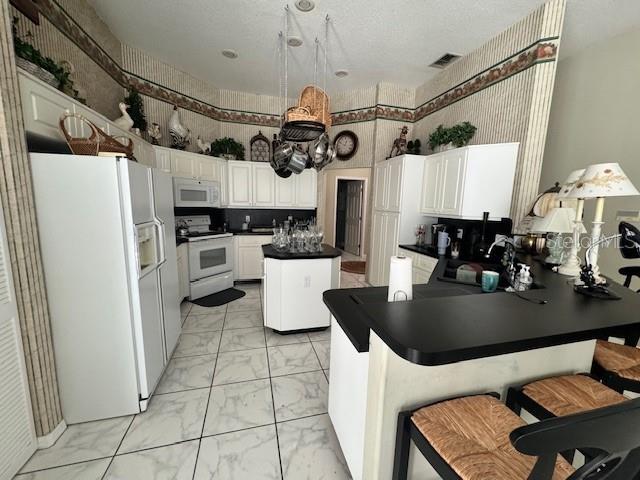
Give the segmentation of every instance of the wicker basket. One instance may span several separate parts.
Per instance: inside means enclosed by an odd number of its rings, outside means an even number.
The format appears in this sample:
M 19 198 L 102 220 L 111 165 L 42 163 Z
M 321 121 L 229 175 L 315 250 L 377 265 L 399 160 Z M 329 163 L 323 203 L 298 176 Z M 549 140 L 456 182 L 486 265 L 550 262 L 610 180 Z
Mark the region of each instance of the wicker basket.
M 299 95 L 298 107 L 307 108 L 314 120 L 324 124 L 327 130 L 331 125 L 330 104 L 328 95 L 323 90 L 316 86 L 312 85 L 305 86 Z
M 285 121 L 289 122 L 290 121 L 317 121 L 317 118 L 311 114 L 309 109 L 300 106 L 291 107 L 287 110 L 286 117 Z
M 120 137 L 127 140 L 127 145 L 113 137 L 109 136 L 82 115 L 73 113 L 65 113 L 60 117 L 59 126 L 72 152 L 77 155 L 96 155 L 108 153 L 124 155 L 130 159 L 135 160 L 133 153 L 133 142 L 130 138 L 124 137 Z M 82 122 L 89 126 L 91 132 L 88 137 L 72 137 L 70 132 L 66 128 L 65 121 L 72 117 Z

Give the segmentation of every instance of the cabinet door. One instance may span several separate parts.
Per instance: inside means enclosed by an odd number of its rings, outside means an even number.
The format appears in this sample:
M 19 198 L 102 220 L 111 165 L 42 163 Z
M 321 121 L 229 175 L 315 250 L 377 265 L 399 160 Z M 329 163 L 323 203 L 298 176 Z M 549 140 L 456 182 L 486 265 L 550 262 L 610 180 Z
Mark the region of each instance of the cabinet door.
M 229 202 L 228 199 L 228 183 L 227 179 L 228 171 L 227 161 L 222 159 L 216 159 L 218 166 L 219 177 L 220 187 L 220 194 L 221 206 L 227 206 Z
M 275 204 L 275 174 L 270 164 L 252 163 L 253 201 L 253 206 L 269 206 L 273 207 Z
M 383 234 L 384 230 L 384 222 L 385 218 L 383 213 L 374 211 L 372 221 L 370 243 L 371 241 L 369 259 L 370 263 L 369 272 L 369 283 L 374 286 L 378 286 L 382 285 L 381 270 L 382 272 L 382 259 L 384 255 L 384 238 Z
M 258 279 L 262 277 L 262 252 L 261 247 L 238 247 L 238 278 L 243 280 Z
M 426 158 L 422 185 L 422 191 L 421 212 L 425 214 L 436 214 L 440 213 L 440 173 L 442 164 L 441 157 L 435 155 Z
M 40 84 L 23 74 L 19 76 L 23 110 L 24 114 L 25 129 L 43 136 L 65 140 L 59 129 L 59 120 L 64 111 L 73 112 L 73 102 L 66 96 L 54 90 Z M 75 121 L 69 120 L 68 128 L 73 135 L 78 133 L 76 131 Z
M 197 168 L 197 174 L 200 179 L 212 181 L 220 181 L 219 174 L 219 168 L 217 163 L 214 158 L 203 155 L 198 155 L 195 159 L 196 164 Z
M 166 149 L 158 147 L 154 147 L 155 156 L 154 163 L 154 167 L 164 172 L 171 173 L 171 157 L 170 152 Z
M 465 154 L 464 150 L 457 149 L 453 151 L 445 153 L 442 159 L 441 176 L 441 208 L 441 213 L 448 214 L 458 215 L 461 211 L 464 178 L 465 160 Z
M 300 174 L 295 176 L 296 190 L 296 197 L 295 206 L 298 208 L 317 208 L 317 175 L 315 169 L 306 169 Z
M 170 151 L 171 159 L 171 171 L 174 176 L 186 178 L 196 178 L 198 175 L 197 164 L 195 160 L 195 155 L 191 153 L 174 150 Z
M 399 212 L 401 204 L 402 188 L 403 158 L 398 158 L 390 161 L 387 167 L 386 180 L 387 191 L 384 208 L 387 211 Z
M 230 161 L 228 164 L 228 204 L 231 206 L 252 206 L 252 170 L 250 162 L 244 162 Z
M 386 198 L 387 187 L 386 186 L 386 181 L 388 169 L 388 162 L 383 162 L 376 164 L 374 178 L 374 209 L 384 211 L 387 203 Z
M 399 213 L 386 213 L 385 216 L 383 238 L 384 236 L 384 252 L 382 268 L 382 285 L 388 285 L 389 281 L 390 259 L 393 256 L 397 254 L 398 244 L 399 222 Z
M 296 205 L 296 178 L 288 177 L 290 178 L 282 178 L 276 175 L 275 182 L 275 207 L 291 207 Z

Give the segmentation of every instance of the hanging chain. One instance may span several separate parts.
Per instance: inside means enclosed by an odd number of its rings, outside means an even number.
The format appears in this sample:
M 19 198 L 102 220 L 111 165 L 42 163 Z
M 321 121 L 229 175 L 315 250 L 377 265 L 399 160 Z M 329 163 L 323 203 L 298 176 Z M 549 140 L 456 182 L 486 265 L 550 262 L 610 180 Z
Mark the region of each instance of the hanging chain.
M 288 3 L 285 7 L 285 18 L 284 47 L 284 76 L 285 108 L 283 113 L 285 114 L 288 107 L 288 52 L 289 14 L 289 8 Z
M 315 49 L 314 72 L 314 77 L 313 82 L 314 90 L 314 109 L 317 104 L 316 102 L 317 98 L 318 74 L 318 70 L 319 48 L 319 41 L 317 37 L 315 39 Z
M 284 32 L 280 31 L 278 37 L 278 58 L 279 66 L 278 70 L 279 82 L 279 98 L 280 120 L 280 129 L 282 129 L 283 123 L 283 114 L 284 110 L 283 105 L 283 51 L 283 33 Z
M 324 65 L 323 86 L 323 90 L 327 96 L 326 86 L 327 78 L 327 68 L 328 46 L 328 40 L 329 24 L 330 18 L 328 13 L 325 18 L 325 33 L 324 44 Z M 325 115 L 325 102 L 323 102 L 323 118 Z

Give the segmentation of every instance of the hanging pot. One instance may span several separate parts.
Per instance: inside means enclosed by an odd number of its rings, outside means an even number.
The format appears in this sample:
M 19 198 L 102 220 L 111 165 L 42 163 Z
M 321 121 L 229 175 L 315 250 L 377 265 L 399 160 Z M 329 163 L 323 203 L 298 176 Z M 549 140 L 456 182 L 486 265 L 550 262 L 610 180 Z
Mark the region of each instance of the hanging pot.
M 272 166 L 276 171 L 284 167 L 286 167 L 290 160 L 290 159 L 294 152 L 294 148 L 291 144 L 287 143 L 283 143 L 276 148 L 274 152 Z
M 308 158 L 308 154 L 301 149 L 297 147 L 293 147 L 293 153 L 289 159 L 288 165 L 286 165 L 288 169 L 294 173 L 298 174 L 302 172 L 306 167 Z
M 276 169 L 275 172 L 279 177 L 283 178 L 287 178 L 291 176 L 292 174 L 291 170 L 285 167 L 286 168 Z
M 316 141 L 311 144 L 310 153 L 312 160 L 314 165 L 318 165 L 323 163 L 326 157 L 327 151 L 330 145 L 329 136 L 324 132 Z

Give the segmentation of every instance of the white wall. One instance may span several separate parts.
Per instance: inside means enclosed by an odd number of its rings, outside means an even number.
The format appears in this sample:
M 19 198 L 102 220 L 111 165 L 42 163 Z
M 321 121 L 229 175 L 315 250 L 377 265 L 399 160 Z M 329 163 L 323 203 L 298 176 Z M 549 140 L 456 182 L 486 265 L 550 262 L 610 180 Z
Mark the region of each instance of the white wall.
M 597 45 L 587 47 L 581 52 L 559 62 L 540 186 L 541 191 L 557 181 L 562 182 L 571 171 L 593 163 L 618 162 L 635 185 L 640 188 L 640 64 L 637 60 L 640 53 L 640 28 Z M 640 209 L 640 197 L 625 197 L 606 200 L 604 234 L 614 234 L 617 229 L 616 212 L 622 209 Z M 624 260 L 616 248 L 601 248 L 599 264 L 603 273 L 617 280 L 623 279 L 617 272 L 619 267 L 639 262 Z M 589 201 L 585 209 L 585 226 L 590 230 L 594 212 L 594 201 Z

